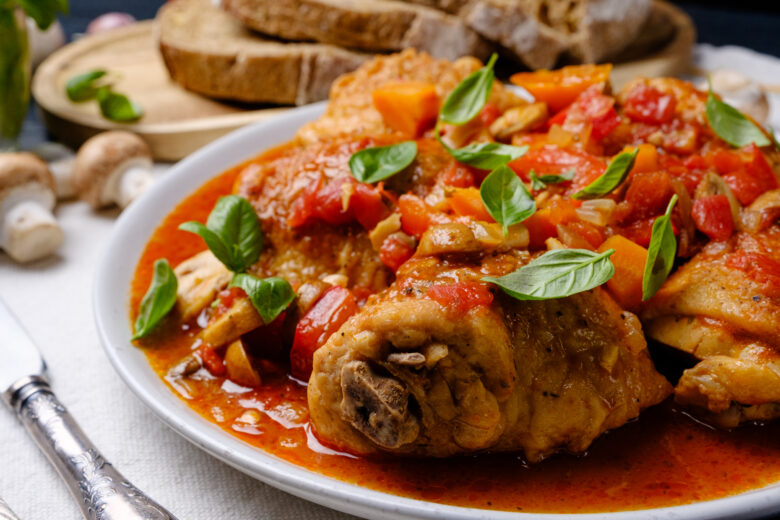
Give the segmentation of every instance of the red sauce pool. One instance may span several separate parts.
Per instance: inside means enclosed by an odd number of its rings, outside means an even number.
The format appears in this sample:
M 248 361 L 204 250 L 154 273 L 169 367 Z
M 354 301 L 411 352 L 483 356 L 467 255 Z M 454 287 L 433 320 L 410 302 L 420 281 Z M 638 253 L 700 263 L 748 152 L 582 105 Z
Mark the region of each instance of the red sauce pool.
M 255 390 L 242 389 L 223 380 L 207 378 L 195 381 L 165 380 L 168 369 L 190 351 L 198 330 L 183 330 L 170 324 L 142 345 L 152 367 L 196 412 L 252 446 L 292 463 L 339 480 L 398 495 L 452 505 L 510 511 L 557 513 L 587 513 L 665 507 L 725 497 L 780 482 L 780 423 L 759 426 L 748 425 L 731 432 L 715 430 L 698 423 L 666 402 L 643 413 L 639 419 L 600 437 L 585 456 L 557 455 L 530 467 L 514 454 L 481 455 L 440 460 L 397 458 L 365 459 L 336 453 L 320 445 L 309 430 L 305 387 L 283 375 L 265 376 L 262 388 Z M 174 266 L 205 247 L 197 236 L 176 230 L 179 224 L 190 219 L 205 221 L 217 198 L 230 192 L 241 165 L 210 181 L 178 205 L 155 232 L 141 257 L 132 286 L 131 308 L 135 310 L 150 281 L 153 261 L 165 257 Z M 253 161 L 265 160 L 277 151 L 272 151 Z

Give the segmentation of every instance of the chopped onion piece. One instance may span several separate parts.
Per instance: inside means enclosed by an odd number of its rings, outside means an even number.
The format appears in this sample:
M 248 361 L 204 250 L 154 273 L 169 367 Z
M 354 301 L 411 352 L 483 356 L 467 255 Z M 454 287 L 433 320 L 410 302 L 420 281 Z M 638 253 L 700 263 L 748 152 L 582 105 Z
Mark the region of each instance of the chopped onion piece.
M 584 201 L 580 207 L 575 210 L 579 218 L 582 220 L 602 227 L 607 225 L 616 206 L 615 201 L 610 199 L 595 199 Z

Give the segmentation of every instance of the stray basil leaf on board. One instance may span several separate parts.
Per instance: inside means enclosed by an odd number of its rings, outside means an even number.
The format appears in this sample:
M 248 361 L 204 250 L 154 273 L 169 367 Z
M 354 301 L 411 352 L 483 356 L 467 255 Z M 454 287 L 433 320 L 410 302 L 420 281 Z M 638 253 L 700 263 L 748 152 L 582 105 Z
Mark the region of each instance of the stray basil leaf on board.
M 460 126 L 468 122 L 478 115 L 488 100 L 494 80 L 494 72 L 493 68 L 497 59 L 497 54 L 493 54 L 485 66 L 467 77 L 448 95 L 440 110 L 438 121 Z
M 66 94 L 71 101 L 78 102 L 86 101 L 96 98 L 99 86 L 97 82 L 107 74 L 106 70 L 97 69 L 86 73 L 74 76 L 66 83 Z
M 502 225 L 504 235 L 508 235 L 508 226 L 521 222 L 531 216 L 536 210 L 536 203 L 524 184 L 508 166 L 502 165 L 491 172 L 480 185 L 480 195 L 484 206 L 493 218 Z
M 625 152 L 621 153 L 612 160 L 603 174 L 579 191 L 572 195 L 572 198 L 580 200 L 599 198 L 609 193 L 616 188 L 621 185 L 628 175 L 634 164 L 639 149 L 638 148 L 631 152 Z
M 97 89 L 97 98 L 102 115 L 107 119 L 118 122 L 134 122 L 143 116 L 144 112 L 142 107 L 137 103 L 131 100 L 124 95 L 113 91 L 110 87 L 104 86 Z
M 361 182 L 372 183 L 386 179 L 408 167 L 417 155 L 418 149 L 416 141 L 406 141 L 393 145 L 367 148 L 355 153 L 350 157 L 349 166 L 354 177 Z
M 537 175 L 532 169 L 529 173 L 532 190 L 540 190 L 545 189 L 548 184 L 557 184 L 573 180 L 576 170 L 572 169 L 559 175 L 551 174 Z
M 246 294 L 266 325 L 270 323 L 280 314 L 284 311 L 295 298 L 295 293 L 287 281 L 278 277 L 259 279 L 251 274 L 235 274 L 232 280 L 230 286 L 240 287 Z
M 592 289 L 601 285 L 610 279 L 614 274 L 614 266 L 609 258 L 616 250 L 612 249 L 599 253 L 583 249 L 557 249 L 548 251 L 526 265 L 507 275 L 500 277 L 483 277 L 483 281 L 494 283 L 510 296 L 519 300 L 545 300 L 565 297 Z
M 227 268 L 236 273 L 241 273 L 258 260 L 264 244 L 264 238 L 259 220 L 253 206 L 245 199 L 236 195 L 229 195 L 220 198 L 209 216 L 205 225 L 199 222 L 192 221 L 181 224 L 179 229 L 197 234 L 204 240 L 211 251 Z
M 706 104 L 706 114 L 709 125 L 718 136 L 732 146 L 741 147 L 754 143 L 760 147 L 772 144 L 770 140 L 759 127 L 734 107 L 716 98 L 712 90 L 711 81 Z
M 660 288 L 668 276 L 673 266 L 677 248 L 677 243 L 671 222 L 671 215 L 678 198 L 675 194 L 670 201 L 664 215 L 657 218 L 653 224 L 647 259 L 644 272 L 642 285 L 643 295 L 642 300 L 645 301 L 651 298 Z
M 173 307 L 177 298 L 178 282 L 173 270 L 166 259 L 158 259 L 153 266 L 153 279 L 141 302 L 138 315 L 135 323 L 133 340 L 139 339 L 148 335 Z
M 507 163 L 524 155 L 528 149 L 527 145 L 520 147 L 492 142 L 486 143 L 473 143 L 458 149 L 447 149 L 454 159 L 462 163 L 477 168 L 485 170 L 493 170 Z

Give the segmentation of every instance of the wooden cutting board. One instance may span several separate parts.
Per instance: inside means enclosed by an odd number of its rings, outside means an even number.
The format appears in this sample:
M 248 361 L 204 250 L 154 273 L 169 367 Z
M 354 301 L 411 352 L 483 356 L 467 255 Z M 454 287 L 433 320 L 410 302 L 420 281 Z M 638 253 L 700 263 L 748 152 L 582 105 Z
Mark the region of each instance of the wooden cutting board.
M 58 50 L 40 65 L 33 78 L 32 93 L 39 106 L 47 129 L 56 139 L 74 148 L 91 136 L 104 130 L 120 128 L 135 132 L 147 141 L 155 158 L 159 160 L 178 160 L 217 138 L 240 127 L 282 113 L 286 108 L 253 108 L 216 101 L 188 91 L 180 87 L 171 80 L 157 47 L 154 21 L 146 21 L 106 33 L 83 38 Z M 144 115 L 136 124 L 116 123 L 103 118 L 95 101 L 73 103 L 65 95 L 65 84 L 73 76 L 95 69 L 105 69 L 118 78 L 114 85 L 115 90 L 125 94 L 144 108 Z
M 178 160 L 215 139 L 237 128 L 281 113 L 288 109 L 277 107 L 252 107 L 216 101 L 185 90 L 171 80 L 158 50 L 154 21 L 146 21 L 103 34 L 85 37 L 55 52 L 40 65 L 33 78 L 32 93 L 40 108 L 46 128 L 58 140 L 75 148 L 92 135 L 108 129 L 123 128 L 137 133 L 149 143 L 156 160 Z M 674 37 L 662 48 L 640 59 L 616 64 L 612 73 L 612 82 L 616 88 L 636 76 L 673 76 L 685 72 L 689 65 L 695 32 L 692 22 L 685 13 L 668 3 L 656 1 L 656 7 L 674 27 Z M 73 103 L 65 96 L 65 85 L 71 77 L 95 69 L 105 69 L 118 78 L 114 88 L 142 105 L 146 114 L 135 124 L 112 123 L 101 116 L 96 102 Z

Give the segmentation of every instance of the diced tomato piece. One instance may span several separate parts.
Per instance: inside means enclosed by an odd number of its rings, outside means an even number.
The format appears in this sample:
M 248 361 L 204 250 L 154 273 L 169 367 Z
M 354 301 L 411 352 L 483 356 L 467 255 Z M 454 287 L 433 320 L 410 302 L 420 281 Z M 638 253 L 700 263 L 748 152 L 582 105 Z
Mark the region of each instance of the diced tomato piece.
M 694 201 L 692 209 L 692 217 L 697 228 L 708 236 L 712 240 L 726 240 L 731 236 L 734 230 L 734 224 L 730 204 L 728 198 L 724 195 L 713 195 L 700 198 Z
M 489 102 L 488 101 L 480 112 L 478 116 L 483 126 L 488 127 L 501 115 L 500 109 L 493 103 Z
M 226 373 L 226 368 L 224 364 L 224 359 L 219 354 L 214 347 L 204 344 L 198 348 L 197 352 L 203 364 L 211 374 L 217 377 L 223 377 Z
M 564 109 L 559 112 L 549 119 L 546 124 L 546 129 L 548 130 L 554 126 L 554 125 L 563 126 L 568 116 L 568 109 Z
M 432 223 L 431 215 L 432 211 L 423 200 L 416 196 L 411 194 L 404 194 L 399 198 L 398 205 L 401 218 L 402 230 L 408 234 L 419 239 Z
M 670 175 L 664 171 L 641 172 L 632 176 L 624 199 L 631 204 L 632 211 L 629 219 L 643 219 L 663 214 L 669 201 L 675 193 L 671 181 Z
M 216 301 L 216 306 L 211 315 L 212 318 L 223 314 L 232 306 L 235 299 L 247 296 L 244 290 L 239 287 L 230 287 L 220 291 L 217 295 Z
M 739 251 L 729 256 L 725 263 L 729 267 L 741 270 L 757 283 L 763 285 L 767 290 L 766 294 L 772 296 L 780 295 L 780 262 L 764 254 L 752 252 Z
M 515 73 L 511 78 L 511 82 L 526 89 L 534 96 L 536 100 L 546 102 L 551 112 L 556 112 L 571 104 L 579 95 L 589 87 L 595 84 L 605 83 L 609 80 L 609 76 L 612 66 L 608 64 L 604 65 L 581 65 L 564 67 L 557 70 L 539 70 L 532 72 Z
M 346 288 L 335 286 L 326 290 L 312 307 L 299 322 L 296 328 L 293 344 L 290 354 L 291 372 L 294 377 L 305 381 L 309 379 L 313 366 L 313 356 L 316 350 L 322 346 L 334 332 L 336 332 L 347 319 L 358 311 L 357 301 L 351 292 Z
M 537 175 L 550 174 L 561 174 L 575 169 L 575 176 L 567 192 L 572 193 L 587 185 L 605 172 L 606 165 L 601 159 L 585 152 L 561 148 L 553 145 L 546 145 L 539 147 L 533 147 L 524 155 L 507 164 L 511 168 L 527 182 L 530 180 L 530 171 L 533 170 Z
M 476 185 L 475 177 L 472 171 L 464 165 L 453 160 L 446 169 L 442 172 L 440 179 L 445 186 L 460 188 L 472 187 Z
M 378 254 L 381 261 L 389 268 L 395 272 L 406 261 L 413 256 L 415 249 L 410 245 L 390 235 L 382 244 Z
M 643 247 L 648 248 L 652 234 L 652 227 L 655 220 L 655 217 L 647 219 L 639 220 L 634 222 L 627 227 L 622 229 L 621 232 L 625 237 Z
M 742 160 L 739 154 L 735 151 L 728 150 L 723 148 L 719 148 L 707 154 L 707 158 L 710 162 L 718 171 L 722 175 L 730 173 L 739 169 L 742 167 Z
M 671 121 L 674 117 L 677 102 L 674 96 L 663 92 L 651 86 L 644 84 L 638 84 L 628 94 L 624 108 L 624 113 L 633 120 L 651 124 L 661 124 Z
M 745 160 L 743 169 L 723 177 L 729 185 L 737 198 L 744 205 L 750 205 L 760 194 L 778 188 L 777 177 L 759 147 L 754 144 L 750 144 L 739 151 Z
M 602 89 L 600 85 L 593 85 L 579 95 L 575 102 L 567 110 L 568 114 L 563 129 L 578 132 L 585 125 L 590 125 L 590 138 L 598 142 L 618 127 L 620 123 L 620 117 L 614 107 L 615 99 L 601 93 Z
M 382 199 L 381 188 L 365 183 L 357 183 L 355 186 L 355 190 L 350 197 L 348 205 L 348 210 L 352 212 L 359 223 L 367 230 L 371 230 L 382 220 L 390 215 L 390 211 L 384 203 Z
M 427 294 L 429 297 L 442 305 L 453 309 L 460 313 L 464 313 L 475 307 L 482 306 L 489 306 L 492 302 L 494 297 L 486 284 L 477 282 L 456 282 L 451 284 L 433 285 L 428 289 Z
M 572 231 L 587 241 L 594 249 L 599 247 L 605 240 L 603 232 L 603 228 L 589 222 L 579 220 L 568 223 L 567 227 Z

